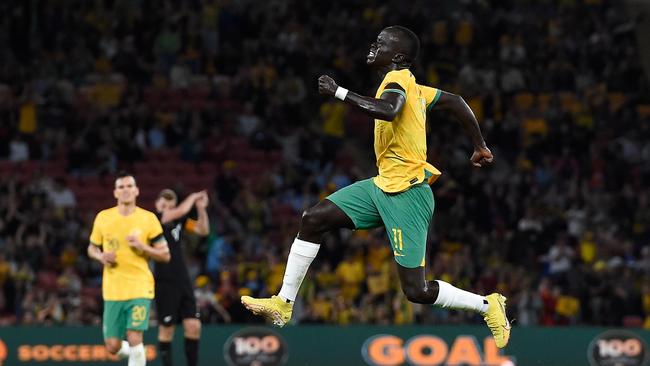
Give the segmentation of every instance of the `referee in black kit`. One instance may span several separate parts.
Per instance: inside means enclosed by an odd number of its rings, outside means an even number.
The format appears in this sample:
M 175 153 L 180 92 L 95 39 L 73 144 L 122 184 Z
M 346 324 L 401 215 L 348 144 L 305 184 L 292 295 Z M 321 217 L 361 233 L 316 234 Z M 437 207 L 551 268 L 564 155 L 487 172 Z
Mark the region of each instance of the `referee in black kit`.
M 155 263 L 155 298 L 159 329 L 158 339 L 161 358 L 164 366 L 172 366 L 172 351 L 171 344 L 174 335 L 175 325 L 182 321 L 185 338 L 185 350 L 188 366 L 196 366 L 198 362 L 198 346 L 201 330 L 201 324 L 192 285 L 185 262 L 181 245 L 182 232 L 186 230 L 205 237 L 209 234 L 209 221 L 206 208 L 209 202 L 208 196 L 206 191 L 192 193 L 177 206 L 177 194 L 172 189 L 164 189 L 159 194 L 155 204 L 157 213 L 170 249 L 171 259 L 169 263 Z M 189 218 L 189 214 L 194 206 L 198 216 L 197 220 Z

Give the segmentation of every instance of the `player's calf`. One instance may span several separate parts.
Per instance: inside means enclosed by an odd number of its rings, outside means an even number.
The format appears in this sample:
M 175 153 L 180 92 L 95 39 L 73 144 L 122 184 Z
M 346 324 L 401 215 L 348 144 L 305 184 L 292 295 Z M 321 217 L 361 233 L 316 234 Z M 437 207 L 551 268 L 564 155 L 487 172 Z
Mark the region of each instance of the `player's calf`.
M 425 285 L 426 286 L 409 286 L 403 287 L 403 292 L 408 300 L 413 303 L 426 304 L 433 304 L 433 303 L 437 297 L 438 292 L 432 289 Z

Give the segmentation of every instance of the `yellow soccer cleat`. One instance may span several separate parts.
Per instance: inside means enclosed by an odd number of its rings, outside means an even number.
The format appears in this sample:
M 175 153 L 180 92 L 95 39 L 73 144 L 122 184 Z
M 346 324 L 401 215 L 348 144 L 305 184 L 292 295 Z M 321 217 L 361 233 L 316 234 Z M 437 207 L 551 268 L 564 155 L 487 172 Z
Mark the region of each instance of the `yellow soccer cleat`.
M 498 348 L 504 348 L 508 343 L 510 335 L 511 326 L 506 316 L 506 297 L 497 293 L 493 293 L 485 297 L 488 303 L 488 311 L 484 314 L 484 319 L 492 333 L 495 343 Z
M 263 298 L 259 299 L 248 296 L 242 296 L 241 301 L 244 306 L 254 314 L 262 316 L 272 321 L 274 325 L 282 327 L 290 321 L 292 314 L 292 304 L 286 302 L 279 297 L 274 295 L 270 298 Z

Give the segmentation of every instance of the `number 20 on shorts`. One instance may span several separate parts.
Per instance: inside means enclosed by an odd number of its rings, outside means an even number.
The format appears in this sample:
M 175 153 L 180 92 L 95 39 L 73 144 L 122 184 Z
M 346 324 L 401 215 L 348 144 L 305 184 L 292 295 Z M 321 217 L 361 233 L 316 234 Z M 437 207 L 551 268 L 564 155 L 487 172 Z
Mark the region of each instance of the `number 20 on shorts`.
M 132 319 L 134 322 L 146 320 L 147 311 L 145 306 L 134 306 L 132 312 Z

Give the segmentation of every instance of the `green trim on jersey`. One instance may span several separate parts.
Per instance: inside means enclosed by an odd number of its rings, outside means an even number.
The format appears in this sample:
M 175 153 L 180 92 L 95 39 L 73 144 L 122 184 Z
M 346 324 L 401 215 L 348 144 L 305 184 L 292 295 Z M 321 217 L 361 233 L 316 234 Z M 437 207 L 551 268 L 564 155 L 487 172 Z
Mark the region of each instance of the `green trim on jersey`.
M 161 233 L 150 240 L 151 244 L 156 244 L 163 241 L 166 241 L 163 233 Z
M 430 111 L 432 108 L 437 102 L 441 95 L 441 90 L 439 89 L 438 88 L 435 96 L 430 104 L 428 105 L 427 110 L 428 111 Z
M 403 90 L 397 89 L 385 89 L 382 93 L 381 95 L 388 92 L 396 93 L 402 95 L 405 99 L 407 98 L 406 94 Z

